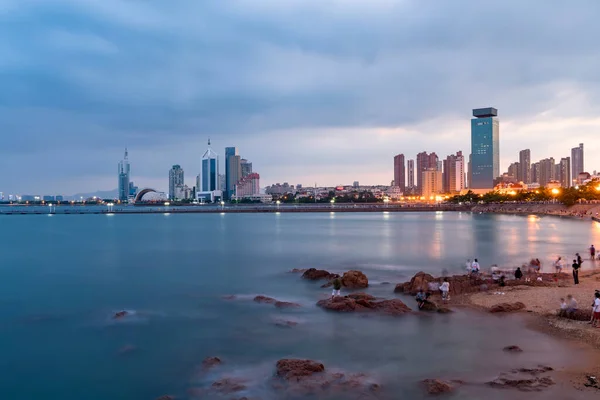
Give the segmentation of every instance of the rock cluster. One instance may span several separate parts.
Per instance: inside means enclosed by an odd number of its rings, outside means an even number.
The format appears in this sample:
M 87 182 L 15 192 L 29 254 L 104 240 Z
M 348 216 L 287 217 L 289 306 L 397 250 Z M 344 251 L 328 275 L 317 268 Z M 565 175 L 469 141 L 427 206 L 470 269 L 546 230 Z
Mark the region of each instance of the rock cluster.
M 422 382 L 428 394 L 435 395 L 454 392 L 455 388 L 454 384 L 450 382 L 437 379 L 426 379 L 422 381 Z
M 541 391 L 555 384 L 554 380 L 550 377 L 541 375 L 554 370 L 553 368 L 548 366 L 540 365 L 535 368 L 521 368 L 512 370 L 509 374 L 502 374 L 496 379 L 486 383 L 488 386 L 501 389 L 514 389 L 525 392 Z
M 342 286 L 351 289 L 368 288 L 368 279 L 366 275 L 360 271 L 355 270 L 351 270 L 344 273 L 341 279 Z
M 203 360 L 202 365 L 203 369 L 206 370 L 210 369 L 216 366 L 221 364 L 221 359 L 217 357 L 208 357 Z
M 490 313 L 499 313 L 512 312 L 519 311 L 526 308 L 525 304 L 521 302 L 516 302 L 514 303 L 500 303 L 492 306 L 489 310 Z
M 463 275 L 456 275 L 447 278 L 450 284 L 450 295 L 458 295 L 466 293 L 472 293 L 481 291 L 483 286 L 488 284 L 486 281 L 478 277 Z M 397 284 L 394 290 L 395 293 L 401 293 L 408 294 L 413 296 L 417 294 L 421 289 L 425 291 L 429 290 L 430 283 L 436 283 L 440 284 L 443 282 L 443 278 L 437 278 L 429 274 L 423 272 L 419 272 L 408 282 Z
M 512 346 L 507 346 L 503 348 L 503 351 L 514 353 L 519 353 L 524 351 L 520 348 L 521 347 L 514 345 L 510 345 Z
M 325 279 L 330 280 L 336 278 L 340 277 L 339 276 L 338 274 L 332 274 L 325 270 L 320 270 L 313 268 L 309 268 L 302 274 L 302 278 L 310 280 L 318 280 Z
M 316 373 L 322 372 L 326 369 L 323 364 L 311 360 L 293 359 L 280 359 L 276 365 L 276 375 L 287 380 L 293 379 L 298 380 L 298 378 L 310 376 Z
M 384 300 L 378 300 L 374 297 L 365 293 L 355 293 L 345 296 L 338 296 L 331 299 L 325 299 L 317 302 L 317 306 L 321 307 L 328 310 L 339 312 L 376 312 L 395 316 L 413 312 L 411 309 L 398 299 Z
M 274 298 L 268 297 L 263 295 L 259 295 L 254 298 L 254 302 L 265 304 L 273 304 L 275 307 L 280 308 L 293 308 L 300 307 L 300 305 L 296 303 L 290 302 L 280 301 Z

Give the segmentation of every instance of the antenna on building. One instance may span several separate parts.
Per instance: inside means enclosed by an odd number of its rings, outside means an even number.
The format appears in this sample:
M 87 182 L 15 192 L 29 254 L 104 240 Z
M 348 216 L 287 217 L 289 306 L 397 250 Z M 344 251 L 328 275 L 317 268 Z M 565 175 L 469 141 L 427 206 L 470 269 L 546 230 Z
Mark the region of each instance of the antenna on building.
M 124 157 L 126 160 L 128 157 L 128 152 L 127 148 L 125 148 L 125 152 Z
M 212 145 L 211 144 L 210 138 L 208 138 L 208 146 Z

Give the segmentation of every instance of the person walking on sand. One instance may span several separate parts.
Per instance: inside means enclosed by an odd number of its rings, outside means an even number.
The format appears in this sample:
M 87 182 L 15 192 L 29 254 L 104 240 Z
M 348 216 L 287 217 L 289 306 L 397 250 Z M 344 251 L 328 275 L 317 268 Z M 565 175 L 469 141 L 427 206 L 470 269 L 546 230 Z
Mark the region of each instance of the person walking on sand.
M 562 257 L 559 256 L 557 260 L 556 260 L 554 264 L 556 272 L 556 273 L 560 274 L 562 271 L 563 266 L 562 265 Z
M 578 274 L 580 266 L 576 259 L 574 260 L 573 261 L 572 267 L 573 269 L 573 273 L 574 283 L 575 285 L 579 284 L 579 279 Z
M 590 250 L 590 258 L 591 260 L 595 260 L 596 250 L 593 244 L 590 247 L 589 252 Z
M 600 292 L 596 291 L 595 294 L 594 306 L 593 313 L 594 321 L 592 325 L 593 326 L 597 328 L 600 328 L 599 323 L 600 325 Z
M 448 280 L 448 278 L 444 278 L 444 280 L 443 282 L 440 286 L 440 290 L 442 295 L 442 299 L 445 304 L 450 298 L 449 297 L 450 284 Z
M 341 282 L 339 278 L 335 278 L 335 279 L 333 282 L 333 284 L 332 299 L 337 296 L 340 296 L 341 294 L 341 286 L 342 286 Z

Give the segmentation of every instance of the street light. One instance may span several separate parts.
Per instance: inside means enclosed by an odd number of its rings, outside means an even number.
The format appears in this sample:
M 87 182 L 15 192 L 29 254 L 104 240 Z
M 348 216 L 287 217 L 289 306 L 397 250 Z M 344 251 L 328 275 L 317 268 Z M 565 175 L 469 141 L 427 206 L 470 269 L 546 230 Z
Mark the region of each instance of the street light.
M 170 202 L 165 202 L 164 205 L 166 207 L 170 206 Z
M 280 204 L 281 203 L 280 200 L 278 200 L 276 201 L 277 209 L 278 210 L 279 210 Z
M 114 203 L 110 202 L 112 203 L 107 203 L 108 211 L 108 212 L 112 212 L 113 210 Z
M 52 208 L 53 204 L 51 203 L 48 204 L 49 208 L 50 214 L 52 214 Z
M 331 206 L 333 208 L 335 203 L 335 199 L 332 199 L 330 200 Z
M 384 203 L 386 208 L 388 207 L 388 202 L 389 204 L 390 200 L 388 197 L 385 197 L 383 200 Z
M 225 202 L 223 201 L 220 202 L 221 206 L 222 211 L 224 208 Z

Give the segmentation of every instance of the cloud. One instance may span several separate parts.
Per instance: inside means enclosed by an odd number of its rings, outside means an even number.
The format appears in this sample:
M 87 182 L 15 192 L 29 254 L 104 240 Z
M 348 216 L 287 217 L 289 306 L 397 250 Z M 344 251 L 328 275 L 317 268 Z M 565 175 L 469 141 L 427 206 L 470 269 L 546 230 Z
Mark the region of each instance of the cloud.
M 123 148 L 128 145 L 134 166 L 134 179 L 141 185 L 167 185 L 166 173 L 172 164 L 182 164 L 191 185 L 199 169 L 199 160 L 209 136 L 220 154 L 225 146 L 237 145 L 261 175 L 263 185 L 275 182 L 338 184 L 359 180 L 364 183 L 388 183 L 392 177 L 392 156 L 400 152 L 412 158 L 421 150 L 434 151 L 441 156 L 461 150 L 470 152 L 470 109 L 492 105 L 499 109 L 501 122 L 501 164 L 504 170 L 522 148 L 531 147 L 533 159 L 565 156 L 581 141 L 593 155 L 598 111 L 600 52 L 595 49 L 600 30 L 595 20 L 600 3 L 582 0 L 577 6 L 554 0 L 504 1 L 487 10 L 477 1 L 460 0 L 450 2 L 305 0 L 281 1 L 164 1 L 24 0 L 18 3 L 5 1 L 0 9 L 0 97 L 0 169 L 26 159 L 22 175 L 2 177 L 0 190 L 7 192 L 72 192 L 108 189 Z M 588 156 L 586 169 L 598 168 Z M 54 169 L 42 168 L 50 160 Z

